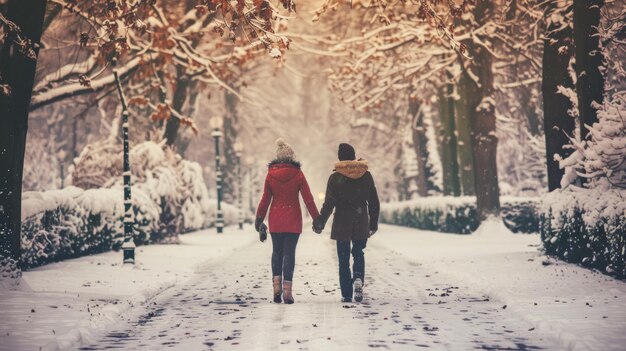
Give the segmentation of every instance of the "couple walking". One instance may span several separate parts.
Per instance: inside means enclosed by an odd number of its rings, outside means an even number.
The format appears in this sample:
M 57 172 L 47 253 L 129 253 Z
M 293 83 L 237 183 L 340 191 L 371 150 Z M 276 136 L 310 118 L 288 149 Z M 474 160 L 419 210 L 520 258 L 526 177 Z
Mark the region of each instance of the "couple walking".
M 339 144 L 338 155 L 339 160 L 328 180 L 324 204 L 319 213 L 308 184 L 293 150 L 283 139 L 277 139 L 276 159 L 269 163 L 263 194 L 256 213 L 255 227 L 262 242 L 267 238 L 267 227 L 263 222 L 269 208 L 269 230 L 273 246 L 272 263 L 274 302 L 280 303 L 282 298 L 286 304 L 294 303 L 292 288 L 295 260 L 295 252 L 299 236 L 302 231 L 302 215 L 300 207 L 299 194 L 301 194 L 308 211 L 313 219 L 313 232 L 321 234 L 331 214 L 335 212 L 330 238 L 336 241 L 339 269 L 339 278 L 343 302 L 352 302 L 353 295 L 356 302 L 362 301 L 365 272 L 364 251 L 368 238 L 378 231 L 379 201 L 373 178 L 368 169 L 367 162 L 361 159 L 356 160 L 354 147 L 346 143 Z M 353 258 L 352 272 L 350 268 L 350 253 Z

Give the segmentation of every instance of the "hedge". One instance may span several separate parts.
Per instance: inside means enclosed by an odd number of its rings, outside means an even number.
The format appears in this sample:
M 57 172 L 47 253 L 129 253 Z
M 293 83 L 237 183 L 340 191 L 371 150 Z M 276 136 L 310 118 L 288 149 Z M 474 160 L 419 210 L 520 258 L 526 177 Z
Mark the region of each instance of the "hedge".
M 21 265 L 26 268 L 38 266 L 47 263 L 120 248 L 123 241 L 123 186 L 121 170 L 122 151 L 120 145 L 104 141 L 86 146 L 71 168 L 72 184 L 82 186 L 43 192 L 25 192 L 22 197 L 22 248 Z M 131 150 L 132 192 L 132 204 L 134 219 L 134 237 L 136 245 L 144 245 L 157 242 L 161 243 L 176 242 L 179 234 L 212 226 L 216 211 L 216 201 L 209 198 L 201 167 L 198 163 L 186 160 L 161 144 L 148 141 L 135 145 Z M 235 207 L 224 204 L 225 224 L 236 223 L 238 213 Z
M 425 230 L 464 234 L 469 234 L 476 230 L 479 225 L 474 197 L 459 197 L 444 196 L 423 198 L 399 202 L 383 204 L 381 208 L 381 222 L 384 223 L 405 226 Z M 512 231 L 516 233 L 537 233 L 539 229 L 538 198 L 502 197 L 501 214 L 505 225 Z
M 23 197 L 24 207 L 22 225 L 22 249 L 21 264 L 23 268 L 30 268 L 57 261 L 113 250 L 119 250 L 123 241 L 123 193 L 121 188 L 94 189 L 84 190 L 72 186 L 67 189 L 44 192 L 26 192 Z M 186 212 L 171 213 L 162 211 L 171 207 L 166 206 L 164 197 L 155 202 L 138 186 L 133 186 L 134 241 L 138 245 L 145 245 L 158 242 L 176 242 L 178 234 L 193 230 L 203 229 L 213 225 L 212 219 L 215 215 L 215 205 L 213 200 L 204 214 L 208 220 L 190 226 L 172 227 L 170 223 L 184 223 L 189 221 L 185 219 Z M 224 204 L 225 220 L 226 224 L 234 224 L 237 220 L 237 210 L 233 205 Z
M 541 236 L 546 253 L 556 256 L 568 262 L 577 263 L 589 268 L 593 268 L 620 278 L 626 278 L 626 191 L 614 189 L 582 189 L 571 186 L 566 189 L 550 193 L 545 196 L 541 210 Z

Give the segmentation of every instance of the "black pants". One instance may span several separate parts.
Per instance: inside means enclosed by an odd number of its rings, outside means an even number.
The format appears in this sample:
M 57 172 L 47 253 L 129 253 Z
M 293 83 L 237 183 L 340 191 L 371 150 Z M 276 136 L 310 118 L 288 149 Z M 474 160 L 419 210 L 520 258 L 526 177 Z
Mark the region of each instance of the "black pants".
M 273 247 L 272 260 L 272 270 L 273 276 L 283 276 L 283 279 L 287 281 L 292 281 L 294 272 L 295 262 L 295 253 L 297 244 L 300 234 L 288 233 L 271 233 Z
M 342 297 L 352 298 L 353 294 L 353 280 L 357 278 L 364 280 L 365 272 L 364 250 L 367 243 L 367 239 L 363 240 L 343 241 L 337 241 L 337 252 L 339 264 L 339 275 Z M 353 260 L 352 273 L 350 270 L 350 253 L 352 254 Z

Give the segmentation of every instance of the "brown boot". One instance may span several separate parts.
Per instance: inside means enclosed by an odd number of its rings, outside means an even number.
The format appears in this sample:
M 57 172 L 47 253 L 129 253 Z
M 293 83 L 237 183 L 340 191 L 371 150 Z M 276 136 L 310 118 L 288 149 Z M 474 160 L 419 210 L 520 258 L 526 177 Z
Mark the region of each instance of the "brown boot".
M 294 300 L 292 294 L 292 282 L 290 281 L 286 281 L 286 279 L 283 283 L 284 287 L 283 294 L 283 299 L 285 304 L 293 304 Z
M 274 276 L 273 279 L 273 301 L 276 303 L 281 303 L 282 285 L 282 277 L 280 276 Z

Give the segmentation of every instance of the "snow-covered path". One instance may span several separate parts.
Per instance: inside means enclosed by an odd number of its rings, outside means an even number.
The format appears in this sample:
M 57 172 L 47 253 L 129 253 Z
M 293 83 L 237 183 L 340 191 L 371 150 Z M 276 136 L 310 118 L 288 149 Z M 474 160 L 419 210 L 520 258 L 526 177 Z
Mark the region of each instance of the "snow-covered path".
M 360 350 L 371 348 L 410 350 L 425 348 L 454 350 L 485 349 L 502 350 L 563 349 L 556 341 L 540 333 L 505 306 L 442 274 L 411 262 L 401 255 L 378 246 L 366 249 L 366 278 L 365 301 L 361 304 L 340 304 L 337 282 L 337 264 L 334 245 L 327 237 L 304 233 L 298 246 L 294 287 L 296 304 L 287 305 L 271 303 L 270 243 L 248 246 L 220 261 L 203 266 L 192 280 L 169 290 L 150 302 L 139 318 L 118 325 L 95 344 L 82 346 L 79 350 L 99 350 L 117 348 L 128 350 L 150 349 L 213 350 L 237 349 L 246 350 Z

